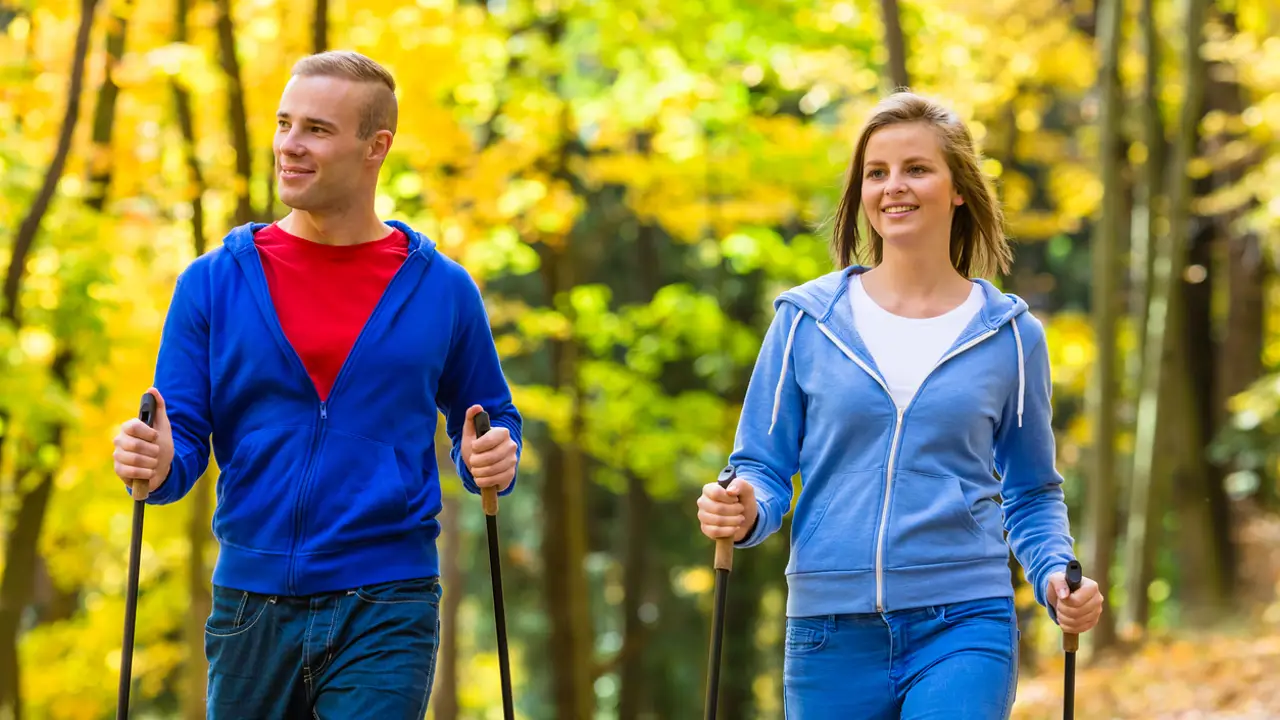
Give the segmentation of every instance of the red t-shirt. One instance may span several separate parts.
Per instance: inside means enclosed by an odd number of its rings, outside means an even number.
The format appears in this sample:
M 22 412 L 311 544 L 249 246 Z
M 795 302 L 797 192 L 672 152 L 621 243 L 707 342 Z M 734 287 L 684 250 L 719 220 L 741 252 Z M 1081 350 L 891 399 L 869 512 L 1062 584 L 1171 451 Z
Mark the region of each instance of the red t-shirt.
M 316 243 L 285 232 L 275 223 L 255 233 L 255 242 L 261 258 L 268 285 L 284 334 L 301 359 L 322 401 L 327 399 L 337 375 L 363 327 L 392 278 L 408 255 L 408 237 L 397 229 L 382 239 L 350 246 L 335 246 Z

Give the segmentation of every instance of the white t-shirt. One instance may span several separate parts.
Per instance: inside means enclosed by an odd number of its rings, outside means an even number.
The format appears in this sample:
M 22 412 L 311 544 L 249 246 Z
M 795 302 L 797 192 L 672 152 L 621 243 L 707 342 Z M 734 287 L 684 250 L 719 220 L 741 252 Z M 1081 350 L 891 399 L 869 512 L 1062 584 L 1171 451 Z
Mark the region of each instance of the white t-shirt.
M 850 276 L 849 287 L 855 327 L 868 349 L 881 373 L 898 408 L 905 409 L 923 381 L 983 306 L 985 297 L 981 287 L 975 282 L 967 299 L 960 305 L 941 315 L 929 318 L 907 318 L 890 313 L 876 303 L 865 291 L 859 273 Z

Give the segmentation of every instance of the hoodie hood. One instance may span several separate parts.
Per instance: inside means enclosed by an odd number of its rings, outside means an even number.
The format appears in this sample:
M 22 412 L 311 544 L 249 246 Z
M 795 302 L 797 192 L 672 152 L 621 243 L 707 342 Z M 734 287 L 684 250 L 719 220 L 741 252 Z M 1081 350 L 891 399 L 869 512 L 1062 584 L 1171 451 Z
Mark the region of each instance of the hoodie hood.
M 384 223 L 403 232 L 408 237 L 408 253 L 410 257 L 417 256 L 424 260 L 431 260 L 436 253 L 436 245 L 431 239 L 415 230 L 405 223 L 397 220 L 385 220 Z M 254 237 L 258 231 L 268 226 L 268 223 L 252 222 L 234 228 L 223 237 L 223 245 L 235 256 L 253 247 Z
M 784 353 L 782 372 L 778 379 L 773 418 L 775 422 L 782 384 L 793 347 L 795 333 L 804 315 L 813 318 L 823 332 L 857 363 L 883 383 L 883 377 L 874 368 L 874 362 L 854 329 L 852 311 L 846 299 L 850 276 L 868 271 L 870 267 L 855 265 L 842 270 L 834 271 L 781 293 L 774 301 L 775 311 L 787 302 L 799 309 L 791 324 Z M 972 282 L 981 286 L 986 299 L 981 311 L 961 334 L 948 356 L 976 340 L 998 332 L 1006 323 L 1011 326 L 1017 350 L 1018 394 L 1018 426 L 1021 427 L 1026 391 L 1026 366 L 1024 349 L 1016 318 L 1028 311 L 1028 304 L 1016 294 L 1002 292 L 986 279 L 974 278 Z

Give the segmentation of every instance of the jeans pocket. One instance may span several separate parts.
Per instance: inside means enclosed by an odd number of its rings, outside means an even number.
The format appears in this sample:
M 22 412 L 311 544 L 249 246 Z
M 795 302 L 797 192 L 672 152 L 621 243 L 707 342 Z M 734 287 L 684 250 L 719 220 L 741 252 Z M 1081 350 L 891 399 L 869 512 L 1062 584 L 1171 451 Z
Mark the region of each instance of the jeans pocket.
M 269 596 L 256 593 L 214 586 L 212 593 L 212 608 L 205 627 L 205 632 L 210 635 L 221 637 L 233 636 L 247 631 L 257 624 L 270 607 L 276 603 L 276 596 Z
M 946 626 L 954 626 L 971 622 L 992 622 L 1016 626 L 1013 602 L 1010 597 L 995 597 L 936 606 L 937 619 Z
M 827 619 L 821 616 L 812 618 L 787 618 L 786 625 L 785 650 L 787 655 L 795 656 L 813 653 L 822 649 L 827 643 L 829 633 Z
M 373 604 L 423 603 L 438 606 L 441 596 L 441 590 L 438 577 L 431 577 L 389 582 L 363 586 L 355 590 L 354 594 L 362 601 Z

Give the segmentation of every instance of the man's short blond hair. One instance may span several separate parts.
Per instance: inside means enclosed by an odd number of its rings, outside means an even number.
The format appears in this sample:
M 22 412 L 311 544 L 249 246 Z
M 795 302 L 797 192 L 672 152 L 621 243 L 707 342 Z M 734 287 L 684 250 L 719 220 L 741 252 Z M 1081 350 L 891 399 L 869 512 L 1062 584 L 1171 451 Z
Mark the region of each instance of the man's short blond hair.
M 296 62 L 290 75 L 306 77 L 330 77 L 377 85 L 369 94 L 364 105 L 360 110 L 360 122 L 357 132 L 358 138 L 367 139 L 376 131 L 385 129 L 395 133 L 397 125 L 398 105 L 395 95 L 396 83 L 390 72 L 380 64 L 357 52 L 338 50 L 309 55 Z

